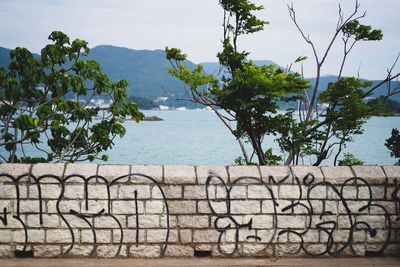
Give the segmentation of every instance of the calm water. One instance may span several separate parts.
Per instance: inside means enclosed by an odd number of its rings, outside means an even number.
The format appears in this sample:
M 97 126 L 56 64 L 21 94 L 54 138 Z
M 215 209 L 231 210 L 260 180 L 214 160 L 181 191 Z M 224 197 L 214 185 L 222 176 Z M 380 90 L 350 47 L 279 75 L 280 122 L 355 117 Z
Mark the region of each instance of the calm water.
M 152 122 L 145 121 L 138 123 L 131 121 L 125 122 L 126 134 L 122 139 L 116 138 L 115 145 L 112 150 L 106 152 L 109 156 L 109 163 L 136 164 L 178 164 L 201 165 L 229 165 L 234 163 L 235 158 L 242 155 L 238 143 L 213 112 L 199 110 L 187 110 L 183 111 L 145 111 L 146 116 L 158 116 L 164 120 Z M 349 143 L 345 151 L 353 153 L 367 164 L 393 165 L 395 161 L 391 156 L 384 144 L 386 139 L 390 136 L 392 128 L 400 126 L 400 117 L 373 117 L 366 123 L 364 135 L 354 137 L 354 143 Z M 279 154 L 279 149 L 273 137 L 266 137 L 264 145 L 271 145 L 275 154 Z M 32 152 L 37 153 L 32 147 L 26 147 L 25 150 L 29 156 Z M 322 162 L 322 165 L 333 165 L 333 159 Z M 313 163 L 309 159 L 305 159 L 300 163 L 308 165 Z
M 197 110 L 187 110 L 185 111 L 145 111 L 146 116 L 157 116 L 165 120 L 157 122 L 141 122 L 137 124 L 131 121 L 124 123 L 128 133 L 121 139 L 117 140 L 114 148 L 106 154 L 110 155 L 109 163 L 150 164 L 190 164 L 195 165 L 208 164 L 215 165 L 219 164 L 223 165 L 232 164 L 235 158 L 241 155 L 240 149 L 235 139 L 212 112 Z M 391 165 L 395 162 L 384 145 L 385 141 L 390 135 L 392 127 L 400 127 L 400 117 L 373 117 L 366 123 L 364 135 L 354 137 L 354 143 L 350 143 L 345 150 L 354 154 L 367 164 Z M 273 141 L 273 137 L 265 139 L 265 143 L 271 143 L 275 154 L 279 152 L 278 146 Z M 327 160 L 322 165 L 331 165 L 333 160 Z M 303 164 L 310 164 L 310 160 L 304 160 Z

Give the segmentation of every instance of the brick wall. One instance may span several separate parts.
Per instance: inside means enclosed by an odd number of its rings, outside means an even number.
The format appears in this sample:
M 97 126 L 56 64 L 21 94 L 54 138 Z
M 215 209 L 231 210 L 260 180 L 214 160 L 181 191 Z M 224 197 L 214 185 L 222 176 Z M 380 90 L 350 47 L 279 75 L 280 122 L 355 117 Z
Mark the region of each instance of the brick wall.
M 193 166 L 62 164 L 0 164 L 0 257 L 174 257 L 212 256 L 225 257 L 241 257 L 340 256 L 389 255 L 400 254 L 400 167 L 389 166 L 319 167 L 296 166 L 292 167 L 220 166 Z

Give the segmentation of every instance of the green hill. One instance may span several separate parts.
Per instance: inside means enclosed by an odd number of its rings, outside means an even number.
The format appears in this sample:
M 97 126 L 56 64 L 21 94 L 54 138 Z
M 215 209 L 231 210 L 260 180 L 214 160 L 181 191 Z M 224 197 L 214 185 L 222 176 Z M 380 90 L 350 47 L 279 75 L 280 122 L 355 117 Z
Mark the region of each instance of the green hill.
M 170 64 L 166 59 L 164 50 L 135 50 L 107 45 L 101 45 L 91 49 L 88 58 L 95 60 L 101 65 L 105 73 L 109 76 L 111 80 L 116 81 L 120 79 L 126 79 L 130 85 L 129 96 L 139 99 L 149 99 L 153 100 L 159 97 L 171 94 L 178 98 L 184 96 L 183 87 L 184 85 L 177 79 L 169 75 L 165 68 Z M 0 48 L 0 67 L 7 68 L 10 62 L 9 54 L 10 50 L 5 48 Z M 191 68 L 195 67 L 194 63 L 188 61 L 184 64 Z
M 119 79 L 126 79 L 130 86 L 130 90 L 129 95 L 138 97 L 142 97 L 155 100 L 159 96 L 167 96 L 166 91 L 178 97 L 182 95 L 183 84 L 177 79 L 172 77 L 167 73 L 166 68 L 169 64 L 166 59 L 164 50 L 135 50 L 107 45 L 103 45 L 92 48 L 88 58 L 95 60 L 100 63 L 104 71 L 111 79 L 115 81 Z M 189 61 L 184 64 L 194 69 L 195 64 Z
M 183 83 L 177 79 L 170 76 L 165 69 L 169 64 L 165 57 L 165 52 L 162 50 L 136 50 L 108 45 L 101 45 L 91 49 L 88 58 L 95 60 L 100 63 L 105 73 L 109 76 L 111 80 L 116 81 L 119 79 L 126 79 L 130 87 L 129 96 L 144 100 L 154 100 L 159 97 L 168 96 L 166 91 L 178 98 L 185 96 Z M 10 61 L 9 54 L 10 50 L 5 48 L 0 48 L 0 66 L 7 68 Z M 218 74 L 219 64 L 215 62 L 202 63 L 204 67 L 205 72 L 213 74 Z M 328 83 L 336 80 L 336 76 L 322 76 L 320 84 L 320 89 L 326 89 Z M 166 104 L 177 106 L 186 106 L 189 104 L 181 102 L 177 103 L 170 99 Z M 386 86 L 381 86 L 375 95 L 377 97 L 385 94 Z M 255 60 L 254 63 L 259 65 L 275 63 L 274 62 L 266 60 Z M 190 68 L 194 68 L 196 65 L 188 60 L 185 64 Z M 391 98 L 396 100 L 400 100 L 400 94 Z M 315 83 L 315 78 L 309 78 L 311 84 Z M 374 81 L 375 84 L 380 81 Z
M 0 67 L 7 68 L 11 60 L 10 59 L 10 54 L 9 56 L 10 50 L 2 47 L 0 47 Z

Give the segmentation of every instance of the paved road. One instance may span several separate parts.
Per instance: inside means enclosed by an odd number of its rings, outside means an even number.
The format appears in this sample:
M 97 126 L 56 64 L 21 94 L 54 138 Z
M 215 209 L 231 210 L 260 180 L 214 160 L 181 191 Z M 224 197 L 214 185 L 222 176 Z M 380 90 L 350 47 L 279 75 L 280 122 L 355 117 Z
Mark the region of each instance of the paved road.
M 197 266 L 201 267 L 210 266 L 225 267 L 232 266 L 236 267 L 243 266 L 272 267 L 362 267 L 392 267 L 396 266 L 400 267 L 400 258 L 355 258 L 303 259 L 279 259 L 275 261 L 268 259 L 236 259 L 232 258 L 226 259 L 205 258 L 201 259 L 197 258 L 183 259 L 166 258 L 162 259 L 134 259 L 129 259 L 0 259 L 0 266 L 3 267 L 87 267 L 128 267 L 136 266 L 140 267 L 177 266 Z

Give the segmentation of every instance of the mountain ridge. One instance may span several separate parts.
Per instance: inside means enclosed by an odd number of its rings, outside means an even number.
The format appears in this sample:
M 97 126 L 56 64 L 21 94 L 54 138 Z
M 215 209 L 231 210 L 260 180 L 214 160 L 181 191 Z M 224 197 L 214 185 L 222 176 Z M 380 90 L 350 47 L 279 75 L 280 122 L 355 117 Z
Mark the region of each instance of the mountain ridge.
M 161 49 L 150 50 L 146 49 L 137 50 L 124 47 L 104 44 L 91 48 L 87 59 L 96 60 L 101 66 L 103 70 L 113 82 L 123 78 L 128 81 L 130 88 L 128 94 L 131 97 L 142 98 L 154 100 L 160 97 L 170 97 L 171 95 L 177 98 L 185 97 L 184 84 L 179 80 L 169 75 L 166 69 L 169 63 L 165 56 L 165 51 Z M 218 62 L 205 62 L 198 64 L 202 64 L 206 73 L 213 74 L 221 79 L 222 73 L 218 73 L 220 67 Z M 0 47 L 0 67 L 7 68 L 10 62 L 9 54 L 10 49 Z M 327 87 L 328 83 L 336 80 L 338 76 L 330 75 L 321 76 L 320 87 L 321 91 Z M 280 65 L 270 60 L 252 60 L 256 65 L 273 64 Z M 386 88 L 382 85 L 376 92 L 375 97 L 384 95 Z M 189 60 L 183 63 L 192 70 L 197 65 Z M 179 104 L 174 101 L 170 101 L 170 105 L 186 106 L 185 102 L 179 102 Z M 312 77 L 307 79 L 312 86 L 316 79 Z M 400 93 L 391 99 L 400 100 Z M 373 80 L 374 84 L 380 83 L 380 80 Z

